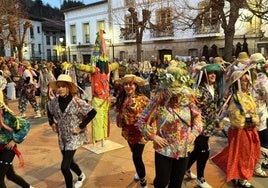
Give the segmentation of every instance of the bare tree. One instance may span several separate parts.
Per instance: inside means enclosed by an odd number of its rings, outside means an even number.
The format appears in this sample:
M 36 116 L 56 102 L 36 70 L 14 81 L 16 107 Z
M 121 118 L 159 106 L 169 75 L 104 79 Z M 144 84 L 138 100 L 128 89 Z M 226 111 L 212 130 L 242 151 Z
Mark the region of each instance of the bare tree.
M 178 17 L 179 23 L 184 25 L 184 29 L 195 29 L 200 28 L 206 19 L 210 19 L 210 23 L 213 27 L 213 24 L 220 24 L 224 31 L 225 39 L 224 54 L 224 58 L 228 61 L 232 60 L 233 47 L 233 43 L 235 32 L 235 25 L 238 20 L 246 22 L 251 22 L 254 16 L 260 18 L 259 24 L 261 24 L 261 20 L 268 20 L 267 14 L 268 8 L 268 0 L 205 0 L 198 4 L 199 6 L 190 5 L 188 1 L 183 0 L 180 6 L 176 8 L 176 12 L 179 12 Z M 190 14 L 186 12 L 192 13 L 193 9 L 197 11 L 196 14 Z M 259 26 L 259 31 L 254 31 L 261 35 Z M 247 10 L 246 14 L 241 10 Z M 184 10 L 183 13 L 177 10 Z M 208 12 L 211 16 L 206 16 Z M 248 13 L 251 12 L 251 14 Z
M 156 7 L 151 6 L 151 0 L 143 0 L 140 4 L 132 5 L 128 7 L 128 14 L 123 16 L 125 20 L 123 21 L 125 24 L 120 25 L 121 37 L 127 39 L 127 40 L 132 39 L 136 41 L 137 59 L 139 61 L 141 61 L 142 45 L 143 39 L 143 35 L 145 30 L 160 31 L 158 32 L 172 31 L 173 33 L 173 26 L 171 20 L 171 15 L 170 15 L 172 11 L 168 8 L 162 8 L 164 2 L 165 3 L 167 2 L 159 0 L 157 8 L 161 10 L 162 14 L 168 17 L 168 19 L 162 20 L 152 20 L 151 15 L 154 10 L 152 10 Z M 132 21 L 126 21 L 127 18 Z M 122 16 L 118 16 L 121 18 L 122 20 Z
M 154 11 L 150 5 L 151 0 L 145 0 L 140 3 L 147 6 L 141 6 L 142 17 L 139 21 L 139 13 L 138 8 L 130 7 L 128 10 L 133 20 L 132 26 L 134 26 L 134 29 L 129 25 L 125 25 L 125 27 L 121 27 L 121 31 L 123 38 L 133 33 L 134 30 L 137 48 L 138 61 L 140 59 L 143 33 L 145 29 L 164 31 L 169 29 L 176 30 L 187 30 L 192 29 L 193 32 L 197 32 L 200 27 L 204 24 L 204 22 L 208 23 L 209 18 L 210 30 L 221 27 L 223 29 L 225 37 L 224 56 L 225 60 L 229 61 L 232 59 L 233 47 L 233 43 L 235 32 L 235 25 L 238 20 L 249 22 L 254 18 L 258 17 L 259 19 L 268 21 L 268 0 L 211 0 L 195 1 L 191 4 L 189 0 L 164 0 L 156 1 L 159 7 L 166 7 L 166 14 L 169 14 L 169 18 L 167 22 L 159 24 L 156 20 L 152 21 L 151 15 Z M 245 15 L 242 10 L 247 10 L 251 13 L 250 17 L 248 13 Z M 261 34 L 260 31 L 257 33 Z
M 2 40 L 5 45 L 10 45 L 10 49 L 11 48 L 15 51 L 17 51 L 19 60 L 22 61 L 23 57 L 23 47 L 26 41 L 27 31 L 28 29 L 32 27 L 31 21 L 28 20 L 26 16 L 27 16 L 25 7 L 22 0 L 0 0 L 0 8 L 1 12 L 0 21 L 0 40 Z

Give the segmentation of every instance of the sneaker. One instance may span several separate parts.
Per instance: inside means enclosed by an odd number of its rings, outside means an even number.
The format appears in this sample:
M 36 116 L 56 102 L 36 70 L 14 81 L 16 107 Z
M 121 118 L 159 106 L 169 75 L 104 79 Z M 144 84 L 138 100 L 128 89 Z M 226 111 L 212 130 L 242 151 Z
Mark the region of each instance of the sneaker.
M 20 116 L 21 118 L 25 118 L 26 116 L 26 114 L 25 113 L 21 113 Z
M 264 178 L 268 177 L 268 175 L 265 171 L 261 169 L 256 169 L 258 170 L 254 170 L 254 175 L 258 177 L 264 177 Z
M 264 162 L 263 164 L 262 162 L 262 167 L 266 169 L 268 169 L 268 163 Z
M 38 118 L 42 117 L 41 113 L 39 112 L 41 111 L 37 111 L 35 116 L 34 117 L 34 118 Z
M 83 184 L 83 182 L 86 178 L 85 174 L 83 172 L 78 178 L 77 182 L 76 182 L 74 187 L 77 188 L 81 188 Z
M 144 179 L 140 179 L 140 182 L 141 188 L 149 188 L 147 186 L 147 182 L 146 178 L 142 178 Z
M 139 181 L 140 179 L 137 173 L 135 173 L 134 177 L 134 181 Z
M 196 180 L 195 180 L 198 186 L 202 188 L 212 188 L 206 181 L 204 178 L 205 177 L 200 177 L 202 178 L 196 178 Z
M 238 180 L 238 186 L 241 188 L 254 188 L 254 186 L 250 184 L 247 180 Z
M 198 177 L 194 174 L 189 170 L 188 169 L 185 173 L 186 176 L 191 179 L 195 179 Z

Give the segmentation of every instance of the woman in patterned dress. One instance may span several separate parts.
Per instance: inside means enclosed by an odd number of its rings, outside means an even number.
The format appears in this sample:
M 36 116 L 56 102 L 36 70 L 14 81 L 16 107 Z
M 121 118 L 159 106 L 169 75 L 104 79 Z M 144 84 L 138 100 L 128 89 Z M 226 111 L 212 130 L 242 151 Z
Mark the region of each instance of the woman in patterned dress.
M 118 85 L 119 84 L 123 86 L 122 92 L 118 95 L 117 100 L 115 104 L 117 113 L 117 126 L 122 129 L 122 135 L 127 141 L 129 145 L 132 155 L 133 162 L 137 173 L 134 178 L 135 180 L 139 180 L 142 187 L 147 187 L 146 172 L 144 164 L 142 158 L 143 151 L 146 143 L 138 128 L 134 126 L 137 120 L 138 115 L 141 113 L 148 103 L 149 99 L 143 94 L 139 93 L 139 86 L 145 85 L 145 81 L 141 78 L 132 74 L 127 74 L 118 81 Z
M 95 117 L 96 111 L 85 101 L 81 99 L 76 96 L 78 91 L 77 86 L 73 83 L 71 78 L 69 75 L 61 74 L 56 81 L 49 83 L 49 88 L 56 91 L 58 96 L 52 99 L 49 106 L 48 111 L 48 115 L 49 123 L 53 131 L 57 132 L 58 136 L 59 146 L 63 157 L 61 165 L 61 170 L 65 179 L 66 188 L 73 188 L 73 179 L 72 175 L 71 170 L 75 172 L 78 176 L 78 179 L 74 187 L 76 188 L 81 187 L 85 178 L 85 174 L 81 170 L 79 166 L 74 161 L 74 155 L 77 149 L 84 144 L 88 142 L 88 136 L 86 127 L 89 122 Z
M 153 183 L 155 188 L 179 188 L 181 187 L 185 171 L 188 163 L 189 155 L 193 148 L 193 143 L 195 139 L 200 133 L 202 129 L 201 113 L 195 103 L 195 92 L 189 87 L 192 82 L 192 80 L 189 75 L 188 71 L 178 67 L 171 67 L 167 69 L 168 73 L 164 71 L 159 75 L 160 89 L 155 97 L 151 100 L 149 104 L 141 114 L 136 124 L 142 132 L 146 139 L 153 141 L 155 152 L 155 178 Z

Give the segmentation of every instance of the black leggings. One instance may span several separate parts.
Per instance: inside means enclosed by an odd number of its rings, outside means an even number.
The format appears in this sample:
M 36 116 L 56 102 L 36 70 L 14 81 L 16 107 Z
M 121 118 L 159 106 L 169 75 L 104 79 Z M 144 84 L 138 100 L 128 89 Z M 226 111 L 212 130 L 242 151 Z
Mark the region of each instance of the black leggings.
M 0 187 L 2 188 L 6 188 L 6 186 L 4 180 L 5 176 L 11 181 L 23 188 L 29 188 L 30 186 L 24 179 L 16 174 L 13 167 L 12 162 L 15 156 L 15 154 L 13 150 L 5 149 L 1 150 L 0 151 Z
M 142 155 L 144 150 L 145 144 L 132 144 L 128 143 L 130 148 L 132 152 L 132 159 L 137 173 L 141 180 L 142 179 L 146 176 L 145 166 L 143 162 Z
M 200 135 L 195 139 L 194 145 L 195 143 L 194 150 L 191 152 L 189 160 L 188 167 L 187 169 L 190 169 L 194 162 L 196 161 L 197 171 L 197 177 L 202 178 L 200 177 L 204 177 L 204 172 L 206 165 L 207 162 L 209 158 L 210 153 L 209 150 L 209 144 L 208 146 L 209 137 Z
M 66 188 L 73 188 L 73 177 L 71 171 L 71 170 L 74 171 L 79 177 L 82 173 L 82 172 L 78 165 L 74 162 L 73 158 L 76 151 L 77 150 L 68 150 L 66 151 L 62 150 L 61 152 L 63 156 L 62 162 L 61 165 L 61 170 L 64 177 L 65 178 Z
M 154 181 L 154 187 L 157 188 L 166 188 L 168 185 L 168 188 L 181 188 L 188 161 L 189 157 L 183 158 L 179 158 L 179 159 L 167 157 L 155 152 L 155 171 L 156 175 Z

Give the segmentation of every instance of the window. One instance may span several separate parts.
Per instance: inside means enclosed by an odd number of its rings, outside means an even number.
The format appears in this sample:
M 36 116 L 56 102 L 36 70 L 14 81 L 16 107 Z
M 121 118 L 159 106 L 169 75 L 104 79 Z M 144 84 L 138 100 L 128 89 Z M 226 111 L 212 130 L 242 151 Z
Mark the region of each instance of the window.
M 136 33 L 135 30 L 134 22 L 132 17 L 131 16 L 127 16 L 126 19 L 126 28 L 130 29 L 129 30 L 129 33 Z
M 86 43 L 90 43 L 90 34 L 89 23 L 84 23 L 83 25 L 84 39 L 85 44 Z
M 41 44 L 38 44 L 38 51 L 40 55 L 41 53 Z
M 35 51 L 35 44 L 31 44 L 31 52 L 33 53 L 31 53 L 34 58 L 35 56 L 34 51 L 35 53 L 34 49 Z
M 172 10 L 171 12 L 170 8 L 164 8 L 160 10 L 157 13 L 157 24 L 160 25 L 171 25 L 171 16 Z
M 40 33 L 40 26 L 37 26 L 37 33 Z
M 101 30 L 105 30 L 105 23 L 103 19 L 102 21 L 98 21 L 97 24 L 98 31 Z
M 30 29 L 30 36 L 32 40 L 34 37 L 34 28 L 32 26 Z
M 51 45 L 50 38 L 50 36 L 46 36 L 46 43 L 47 45 Z
M 56 36 L 54 36 L 52 37 L 53 43 L 53 45 L 57 45 L 57 41 L 56 38 L 57 40 Z
M 51 55 L 51 49 L 47 49 L 47 60 L 50 61 L 52 60 Z
M 195 26 L 196 24 L 196 32 L 201 34 L 208 33 L 216 33 L 220 32 L 219 12 L 217 9 L 218 8 L 217 5 L 213 5 L 212 3 L 212 7 L 207 11 L 202 14 L 197 18 L 196 19 Z M 198 6 L 200 9 L 200 13 L 205 10 L 208 5 L 208 2 L 204 1 L 198 4 Z
M 71 44 L 76 44 L 77 43 L 76 32 L 76 25 L 71 25 L 70 28 L 70 33 L 71 37 L 70 35 L 71 40 Z

